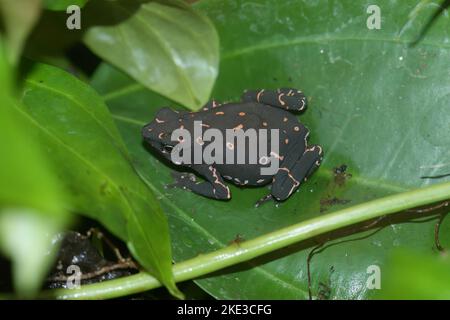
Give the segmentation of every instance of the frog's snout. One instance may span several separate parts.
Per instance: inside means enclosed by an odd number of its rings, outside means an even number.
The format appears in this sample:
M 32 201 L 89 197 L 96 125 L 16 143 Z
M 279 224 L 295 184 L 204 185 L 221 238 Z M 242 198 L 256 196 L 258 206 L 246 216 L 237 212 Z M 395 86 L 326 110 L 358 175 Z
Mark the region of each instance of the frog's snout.
M 142 128 L 141 133 L 144 139 L 147 139 L 151 137 L 152 131 L 152 127 L 150 123 L 146 125 Z

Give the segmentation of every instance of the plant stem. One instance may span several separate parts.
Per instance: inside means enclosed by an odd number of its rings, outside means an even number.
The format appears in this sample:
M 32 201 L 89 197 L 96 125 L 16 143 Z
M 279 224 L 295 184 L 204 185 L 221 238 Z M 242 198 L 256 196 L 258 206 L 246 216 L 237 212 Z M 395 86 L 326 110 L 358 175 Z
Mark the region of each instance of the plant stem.
M 450 182 L 448 182 L 397 194 L 370 201 L 296 224 L 258 237 L 238 244 L 234 244 L 207 254 L 201 254 L 194 258 L 175 264 L 173 270 L 175 281 L 178 282 L 199 277 L 224 268 L 243 262 L 303 240 L 309 239 L 318 235 L 344 227 L 408 209 L 450 199 Z M 57 289 L 44 292 L 41 297 L 46 298 L 69 299 L 103 299 L 119 297 L 137 293 L 159 287 L 161 284 L 157 279 L 146 273 L 142 272 L 138 274 L 91 285 L 85 285 L 78 289 Z

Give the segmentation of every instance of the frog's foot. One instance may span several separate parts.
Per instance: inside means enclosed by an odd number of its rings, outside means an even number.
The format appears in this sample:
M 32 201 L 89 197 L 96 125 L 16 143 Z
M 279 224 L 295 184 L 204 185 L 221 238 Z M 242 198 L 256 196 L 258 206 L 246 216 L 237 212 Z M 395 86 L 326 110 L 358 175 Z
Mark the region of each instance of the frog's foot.
M 197 178 L 194 174 L 186 172 L 182 172 L 174 171 L 171 174 L 174 179 L 174 182 L 170 184 L 166 184 L 164 187 L 167 189 L 177 188 L 188 189 L 188 186 L 193 183 L 197 183 Z
M 255 208 L 257 208 L 261 206 L 263 204 L 271 200 L 275 201 L 274 196 L 273 198 L 272 194 L 269 194 L 265 196 L 258 200 L 255 204 Z
M 306 108 L 306 98 L 304 94 L 300 91 L 296 89 L 292 88 L 281 88 L 276 90 L 253 90 L 245 91 L 240 99 L 244 102 L 255 102 L 280 108 L 287 110 L 302 111 Z
M 227 185 L 223 181 L 220 175 L 213 166 L 203 165 L 197 165 L 192 167 L 192 169 L 207 181 L 197 181 L 196 174 L 175 172 L 171 175 L 176 179 L 173 184 L 165 187 L 177 187 L 194 192 L 195 193 L 210 198 L 222 200 L 227 200 L 231 198 L 231 193 Z

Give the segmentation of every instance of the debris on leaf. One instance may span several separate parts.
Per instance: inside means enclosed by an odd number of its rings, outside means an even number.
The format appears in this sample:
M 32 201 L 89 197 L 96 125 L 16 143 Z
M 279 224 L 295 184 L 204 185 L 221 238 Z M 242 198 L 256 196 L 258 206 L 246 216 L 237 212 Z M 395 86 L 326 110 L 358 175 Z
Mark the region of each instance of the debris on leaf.
M 351 202 L 351 200 L 345 199 L 340 199 L 336 197 L 331 197 L 333 198 L 325 198 L 320 200 L 320 212 L 324 212 L 331 206 L 347 204 L 347 203 Z
M 335 184 L 341 187 L 345 184 L 346 181 L 352 177 L 352 174 L 351 174 L 347 172 L 348 166 L 345 164 L 343 164 L 334 168 L 333 167 L 334 180 Z
M 245 241 L 244 237 L 240 234 L 237 234 L 235 238 L 231 241 L 230 240 L 229 245 L 233 245 L 234 244 L 238 245 Z
M 137 273 L 137 265 L 130 259 L 123 259 L 117 248 L 111 248 L 118 259 L 115 261 L 107 260 L 99 251 L 88 236 L 73 231 L 69 231 L 62 234 L 58 235 L 54 242 L 54 245 L 59 245 L 59 249 L 55 265 L 48 278 L 45 286 L 50 289 L 57 288 L 67 288 L 78 279 L 80 285 L 89 284 L 117 278 Z M 111 244 L 100 232 L 99 238 L 105 241 L 108 246 Z

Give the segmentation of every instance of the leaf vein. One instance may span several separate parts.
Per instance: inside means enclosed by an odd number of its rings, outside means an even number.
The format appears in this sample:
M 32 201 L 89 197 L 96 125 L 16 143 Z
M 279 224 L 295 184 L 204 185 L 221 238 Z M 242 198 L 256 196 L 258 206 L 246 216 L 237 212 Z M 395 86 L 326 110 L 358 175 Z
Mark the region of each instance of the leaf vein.
M 311 35 L 311 36 L 296 38 L 288 41 L 284 41 L 269 43 L 261 43 L 253 45 L 236 50 L 227 52 L 222 55 L 221 60 L 224 60 L 234 58 L 238 56 L 248 54 L 257 51 L 261 51 L 265 50 L 278 48 L 286 46 L 304 44 L 308 43 L 313 44 L 318 44 L 330 42 L 360 41 L 385 42 L 393 43 L 397 45 L 409 45 L 411 42 L 411 40 L 401 39 L 379 38 L 373 38 L 337 37 L 333 38 L 328 36 L 324 37 L 323 35 Z M 435 43 L 427 40 L 421 41 L 421 45 L 423 45 L 441 48 L 450 48 L 450 44 Z

